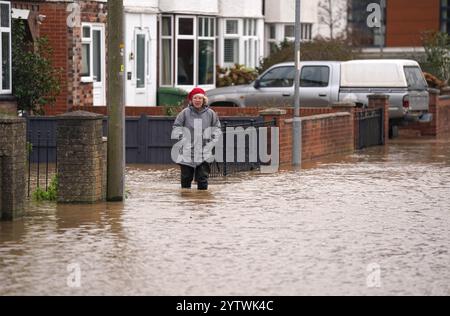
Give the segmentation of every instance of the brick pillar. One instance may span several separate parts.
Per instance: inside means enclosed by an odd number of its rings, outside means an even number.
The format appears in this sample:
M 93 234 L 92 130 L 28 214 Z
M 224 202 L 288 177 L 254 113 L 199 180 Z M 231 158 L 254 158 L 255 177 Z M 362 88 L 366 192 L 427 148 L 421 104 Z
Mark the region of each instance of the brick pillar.
M 437 89 L 429 89 L 429 110 L 428 112 L 433 115 L 433 118 L 431 122 L 425 127 L 421 129 L 421 134 L 424 136 L 437 136 L 438 134 L 438 130 L 439 114 L 438 107 L 439 95 L 440 91 Z
M 0 193 L 0 216 L 2 220 L 13 220 L 22 217 L 24 213 L 24 207 L 26 195 L 25 191 L 26 183 L 26 167 L 27 163 L 26 156 L 26 120 L 21 118 L 0 116 Z
M 291 117 L 288 117 L 286 110 L 282 109 L 271 108 L 258 112 L 263 117 L 265 122 L 274 121 L 272 120 L 276 119 L 276 125 L 279 129 L 279 133 L 280 155 L 279 154 L 280 161 L 280 165 L 292 164 L 292 159 L 293 155 L 292 150 L 293 136 L 292 138 L 293 128 L 293 124 Z
M 57 147 L 58 169 L 58 203 L 93 203 L 101 201 L 105 201 L 106 191 L 106 143 L 102 135 L 102 124 L 103 116 L 95 114 L 89 112 L 77 111 L 58 116 L 57 129 Z
M 355 148 L 358 148 L 359 144 L 359 124 L 356 123 L 356 116 L 355 114 L 357 110 L 356 105 L 355 103 L 349 102 L 337 102 L 332 104 L 332 108 L 334 113 L 343 112 L 350 113 L 352 117 L 352 122 L 353 126 L 352 131 L 353 129 L 353 136 L 354 140 Z
M 386 144 L 387 144 L 389 139 L 389 96 L 387 95 L 376 94 L 372 95 L 368 95 L 369 103 L 368 107 L 371 109 L 376 109 L 383 108 L 384 110 L 384 129 L 385 137 L 384 135 L 385 143 Z

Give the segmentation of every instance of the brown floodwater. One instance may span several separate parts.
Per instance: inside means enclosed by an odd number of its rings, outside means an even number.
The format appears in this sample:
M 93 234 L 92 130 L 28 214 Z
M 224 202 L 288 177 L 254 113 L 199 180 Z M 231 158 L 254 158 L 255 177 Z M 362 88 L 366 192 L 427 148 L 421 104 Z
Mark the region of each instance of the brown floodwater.
M 93 205 L 62 205 L 28 202 L 26 218 L 12 223 L 0 222 L 0 295 L 339 295 L 450 295 L 450 142 L 431 140 L 409 141 L 394 141 L 387 147 L 372 148 L 344 157 L 337 157 L 306 165 L 300 170 L 284 170 L 276 174 L 244 173 L 224 179 L 213 179 L 209 192 L 185 191 L 178 188 L 179 171 L 172 166 L 128 166 L 126 187 L 128 198 L 124 203 L 104 203 Z

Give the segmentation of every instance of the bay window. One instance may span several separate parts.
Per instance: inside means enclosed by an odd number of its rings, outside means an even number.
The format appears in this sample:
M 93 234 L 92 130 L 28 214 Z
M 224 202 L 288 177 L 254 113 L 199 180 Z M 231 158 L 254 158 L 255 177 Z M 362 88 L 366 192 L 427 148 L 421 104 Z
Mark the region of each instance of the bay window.
M 215 76 L 216 54 L 215 50 L 216 44 L 216 35 L 217 31 L 216 18 L 204 16 L 176 16 L 162 15 L 160 22 L 160 86 L 214 86 L 215 82 Z

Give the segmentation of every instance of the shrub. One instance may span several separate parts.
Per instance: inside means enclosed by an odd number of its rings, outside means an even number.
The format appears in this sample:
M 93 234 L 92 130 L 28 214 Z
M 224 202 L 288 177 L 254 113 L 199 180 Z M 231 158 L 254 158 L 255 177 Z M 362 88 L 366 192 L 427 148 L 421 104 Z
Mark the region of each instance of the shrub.
M 217 87 L 222 87 L 234 85 L 241 85 L 250 83 L 256 79 L 258 74 L 256 70 L 251 68 L 248 68 L 242 65 L 236 64 L 230 68 L 222 68 L 218 66 L 216 68 L 217 79 L 216 82 Z
M 46 37 L 38 38 L 35 44 L 26 40 L 24 23 L 20 20 L 13 21 L 12 54 L 13 95 L 17 98 L 18 110 L 35 114 L 44 114 L 43 106 L 48 105 L 52 105 L 56 102 L 56 97 L 60 92 L 59 78 L 62 70 L 53 68 L 51 58 L 53 52 Z
M 301 43 L 301 61 L 322 60 L 329 60 L 342 61 L 354 59 L 357 52 L 354 52 L 351 42 L 341 37 L 332 40 L 328 39 L 318 38 L 310 42 Z M 287 62 L 291 62 L 295 60 L 295 43 L 286 40 L 277 47 L 275 52 L 268 57 L 262 60 L 258 69 L 259 73 L 261 73 L 277 63 Z
M 425 50 L 425 60 L 421 65 L 424 71 L 428 72 L 435 76 L 439 79 L 447 83 L 450 78 L 450 37 L 447 33 L 439 32 L 428 32 L 423 35 L 422 39 Z
M 36 201 L 55 201 L 57 200 L 57 196 L 58 180 L 57 176 L 54 176 L 49 186 L 47 191 L 41 188 L 37 188 L 35 192 L 33 192 L 33 199 Z

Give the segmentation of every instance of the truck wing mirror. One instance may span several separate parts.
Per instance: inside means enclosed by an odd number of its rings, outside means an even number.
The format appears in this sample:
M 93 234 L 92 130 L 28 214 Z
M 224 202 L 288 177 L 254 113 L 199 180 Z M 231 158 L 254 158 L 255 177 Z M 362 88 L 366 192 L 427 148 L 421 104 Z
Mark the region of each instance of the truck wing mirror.
M 259 89 L 261 86 L 260 80 L 258 79 L 256 80 L 255 80 L 254 84 L 254 88 L 257 89 Z

